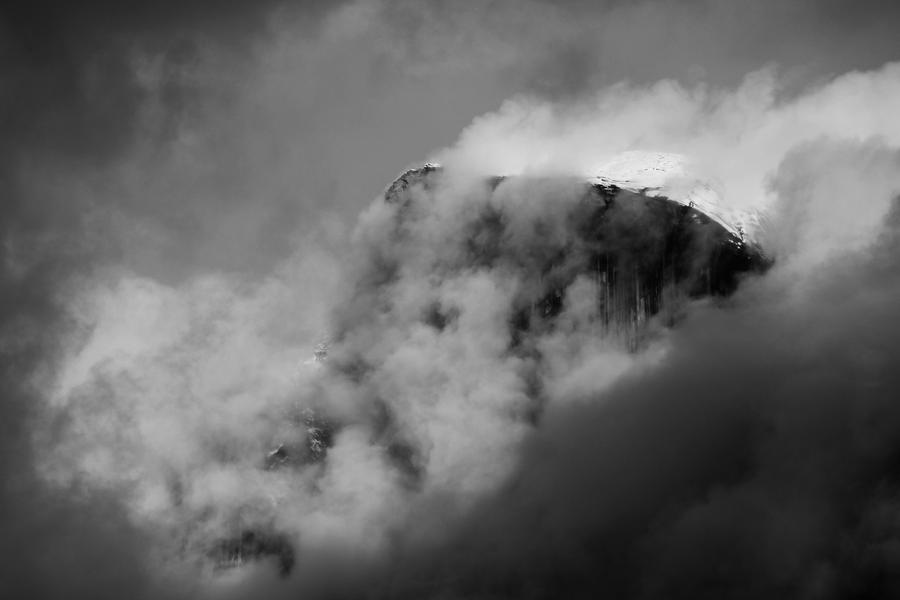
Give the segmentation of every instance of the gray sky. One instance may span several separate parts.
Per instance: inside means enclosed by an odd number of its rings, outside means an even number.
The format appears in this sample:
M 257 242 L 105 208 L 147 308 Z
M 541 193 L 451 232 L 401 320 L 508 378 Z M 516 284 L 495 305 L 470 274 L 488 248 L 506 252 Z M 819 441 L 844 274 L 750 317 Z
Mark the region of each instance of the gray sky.
M 896 56 L 895 27 L 900 9 L 892 2 L 803 1 L 795 2 L 482 2 L 371 2 L 347 3 L 207 2 L 137 3 L 124 10 L 118 3 L 10 2 L 3 18 L 3 167 L 8 227 L 71 236 L 89 204 L 99 210 L 112 209 L 147 222 L 159 239 L 129 239 L 127 251 L 111 243 L 142 267 L 169 273 L 172 264 L 253 271 L 285 249 L 286 239 L 296 226 L 312 226 L 324 210 L 344 218 L 357 212 L 401 168 L 450 143 L 467 123 L 515 94 L 535 94 L 564 102 L 622 80 L 644 83 L 664 78 L 733 86 L 748 72 L 772 64 L 782 71 L 785 93 L 850 70 L 875 68 Z M 179 160 L 201 161 L 203 168 L 184 173 Z M 185 139 L 191 139 L 190 157 L 174 156 Z
M 382 243 L 375 214 L 356 218 L 401 170 L 449 147 L 470 159 L 485 149 L 537 152 L 543 145 L 588 151 L 579 129 L 615 136 L 622 148 L 648 141 L 687 148 L 707 159 L 730 148 L 748 163 L 749 183 L 727 168 L 720 174 L 739 191 L 767 189 L 789 238 L 785 271 L 742 292 L 735 312 L 700 311 L 676 338 L 672 361 L 650 377 L 629 379 L 611 391 L 604 407 L 562 408 L 523 444 L 514 487 L 481 498 L 448 541 L 401 538 L 394 554 L 356 565 L 337 552 L 312 558 L 289 588 L 260 574 L 235 595 L 323 590 L 358 598 L 359 587 L 414 597 L 422 580 L 450 594 L 546 595 L 563 575 L 573 598 L 591 586 L 621 597 L 697 594 L 696 581 L 713 597 L 803 596 L 828 598 L 896 590 L 880 573 L 898 568 L 891 553 L 896 502 L 896 357 L 896 210 L 889 210 L 897 164 L 896 73 L 881 66 L 900 58 L 900 4 L 888 0 L 704 1 L 403 1 L 313 2 L 181 0 L 148 2 L 11 0 L 0 9 L 0 472 L 0 595 L 12 597 L 159 597 L 197 592 L 190 582 L 163 578 L 151 568 L 156 541 L 135 519 L 133 497 L 90 480 L 51 484 L 43 455 L 104 412 L 55 411 L 52 383 L 103 372 L 105 361 L 159 347 L 179 350 L 156 361 L 130 363 L 124 378 L 160 385 L 186 371 L 211 399 L 239 390 L 281 394 L 280 371 L 315 334 L 332 306 L 353 304 L 335 273 L 363 264 L 354 252 Z M 347 441 L 347 481 L 361 482 L 378 470 Z M 99 406 L 127 406 L 121 378 L 87 393 Z M 832 191 L 879 199 L 843 212 Z M 144 418 L 150 393 L 117 415 L 126 423 Z M 681 411 L 669 412 L 662 389 L 690 399 Z M 156 459 L 133 439 L 108 447 Z M 719 580 L 703 567 L 722 554 L 729 558 Z M 636 104 L 584 117 L 604 100 Z M 244 423 L 238 411 L 215 425 L 228 433 Z M 543 107 L 556 115 L 533 128 L 525 121 Z M 621 578 L 595 575 L 597 561 L 620 569 Z M 428 528 L 446 514 L 418 505 Z M 846 246 L 847 256 L 821 257 L 822 247 Z M 721 119 L 695 128 L 681 123 L 697 116 Z M 740 84 L 763 68 L 771 82 Z M 199 432 L 208 424 L 175 412 Z M 719 390 L 738 388 L 723 407 Z M 91 445 L 77 437 L 73 457 Z M 518 118 L 517 137 L 503 133 Z

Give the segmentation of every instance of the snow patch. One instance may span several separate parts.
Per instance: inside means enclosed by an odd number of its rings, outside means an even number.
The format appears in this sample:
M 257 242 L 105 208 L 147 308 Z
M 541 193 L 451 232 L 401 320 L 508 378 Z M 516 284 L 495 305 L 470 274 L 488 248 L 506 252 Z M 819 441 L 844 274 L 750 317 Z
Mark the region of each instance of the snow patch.
M 732 234 L 746 242 L 756 243 L 763 220 L 763 214 L 757 210 L 742 210 L 727 206 L 724 202 L 721 187 L 692 173 L 688 160 L 683 155 L 671 153 L 636 151 L 630 151 L 618 155 L 609 161 L 595 167 L 588 181 L 605 186 L 613 186 L 655 197 L 665 197 L 680 204 L 694 208 L 718 223 Z

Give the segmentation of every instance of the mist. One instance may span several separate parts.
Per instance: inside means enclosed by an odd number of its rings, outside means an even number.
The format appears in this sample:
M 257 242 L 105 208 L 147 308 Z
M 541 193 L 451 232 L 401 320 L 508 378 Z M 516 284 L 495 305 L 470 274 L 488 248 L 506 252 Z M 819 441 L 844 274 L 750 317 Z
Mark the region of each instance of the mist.
M 15 5 L 3 12 L 2 172 L 2 471 L 3 563 L 0 590 L 17 597 L 532 597 L 891 597 L 897 590 L 898 343 L 900 144 L 900 72 L 894 41 L 894 5 L 804 2 L 751 8 L 740 3 L 492 3 L 484 5 L 361 1 L 310 5 L 190 2 L 125 11 L 98 1 L 79 8 Z M 627 151 L 678 153 L 721 196 L 724 209 L 764 214 L 753 236 L 773 266 L 744 277 L 732 296 L 685 301 L 674 325 L 653 319 L 638 347 L 605 326 L 592 301 L 596 283 L 576 272 L 581 184 Z M 409 187 L 401 205 L 378 194 L 405 169 L 430 159 L 443 165 L 437 185 Z M 560 286 L 559 315 L 523 330 L 510 325 L 545 296 L 550 263 Z M 223 552 L 249 530 L 267 551 L 237 568 L 221 568 Z

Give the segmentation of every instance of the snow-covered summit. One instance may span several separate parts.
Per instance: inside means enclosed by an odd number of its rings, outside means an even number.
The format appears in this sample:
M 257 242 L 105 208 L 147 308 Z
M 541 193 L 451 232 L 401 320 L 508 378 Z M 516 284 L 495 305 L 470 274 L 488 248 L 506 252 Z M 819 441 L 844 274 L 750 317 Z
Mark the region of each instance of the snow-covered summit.
M 759 236 L 764 220 L 764 214 L 758 210 L 745 210 L 729 206 L 720 185 L 710 178 L 698 175 L 688 158 L 682 154 L 644 151 L 627 151 L 588 169 L 582 174 L 590 184 L 618 188 L 651 197 L 665 198 L 696 210 L 722 226 L 726 231 L 745 243 L 759 246 Z M 389 197 L 404 189 L 413 181 L 443 168 L 439 162 L 430 161 L 417 168 L 412 168 L 400 174 L 385 191 L 385 196 Z M 511 177 L 514 173 L 496 173 L 499 178 Z
M 753 210 L 749 211 L 730 207 L 723 201 L 723 195 L 716 185 L 707 178 L 701 178 L 692 172 L 689 161 L 682 155 L 671 153 L 636 151 L 629 151 L 618 155 L 592 169 L 593 173 L 589 178 L 591 182 L 606 186 L 614 186 L 631 191 L 639 192 L 649 196 L 665 197 L 680 204 L 694 208 L 721 225 L 730 233 L 747 242 L 756 243 L 763 217 L 759 211 Z

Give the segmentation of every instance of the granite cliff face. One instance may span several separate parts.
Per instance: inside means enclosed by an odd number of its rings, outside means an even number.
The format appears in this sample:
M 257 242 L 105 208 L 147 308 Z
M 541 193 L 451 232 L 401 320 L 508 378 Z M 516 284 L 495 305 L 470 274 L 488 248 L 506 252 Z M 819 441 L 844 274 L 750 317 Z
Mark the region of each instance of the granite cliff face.
M 669 196 L 665 186 L 650 187 L 660 172 L 673 167 L 667 155 L 638 156 L 618 163 L 617 177 L 603 175 L 573 182 L 558 177 L 561 188 L 570 194 L 572 186 L 576 187 L 577 202 L 567 202 L 563 219 L 567 234 L 535 253 L 530 247 L 517 257 L 522 248 L 500 243 L 515 216 L 488 200 L 471 216 L 466 237 L 459 241 L 467 250 L 468 264 L 459 268 L 488 268 L 505 263 L 527 269 L 522 275 L 529 283 L 510 324 L 515 332 L 549 326 L 562 309 L 565 290 L 580 276 L 594 280 L 601 335 L 617 334 L 633 349 L 639 346 L 643 324 L 658 316 L 668 327 L 674 324 L 685 300 L 727 296 L 735 290 L 742 276 L 766 270 L 772 262 L 765 256 L 755 238 L 760 222 L 760 215 L 722 209 L 710 187 L 696 183 L 679 196 Z M 404 172 L 384 192 L 384 202 L 398 206 L 397 233 L 399 237 L 422 203 L 429 203 L 443 184 L 444 169 L 432 163 Z M 521 176 L 494 176 L 483 182 L 492 194 L 505 182 L 523 186 L 540 185 L 552 179 Z M 546 225 L 538 218 L 531 224 L 538 232 Z M 549 205 L 556 201 L 552 194 L 544 199 Z M 435 313 L 433 320 L 438 324 L 442 318 Z M 623 169 L 632 177 L 621 178 Z
M 358 387 L 372 415 L 373 442 L 402 483 L 413 491 L 427 479 L 427 443 L 407 437 L 400 419 L 379 387 L 386 381 L 378 362 L 405 336 L 417 335 L 435 339 L 458 340 L 459 321 L 479 303 L 479 299 L 454 300 L 455 287 L 460 281 L 486 280 L 508 290 L 502 294 L 496 338 L 497 353 L 520 364 L 526 388 L 520 421 L 537 424 L 545 400 L 540 373 L 549 357 L 546 342 L 552 336 L 589 335 L 627 352 L 638 352 L 663 331 L 676 325 L 688 302 L 726 297 L 736 289 L 743 277 L 765 270 L 770 264 L 754 238 L 758 217 L 724 210 L 709 187 L 697 181 L 673 191 L 662 176 L 679 167 L 667 155 L 627 156 L 604 171 L 605 175 L 586 178 L 509 176 L 457 179 L 436 163 L 409 170 L 398 177 L 372 205 L 378 217 L 356 241 L 361 258 L 353 277 L 357 291 L 336 306 L 332 348 L 320 343 L 306 367 Z M 264 457 L 259 468 L 299 474 L 328 463 L 329 449 L 342 428 L 341 422 L 310 406 L 296 417 L 294 439 L 285 439 Z M 212 548 L 210 556 L 219 568 L 230 568 L 258 560 L 274 561 L 282 574 L 291 571 L 295 558 L 289 535 L 264 527 L 242 529 Z M 463 374 L 438 366 L 441 376 L 450 380 Z

